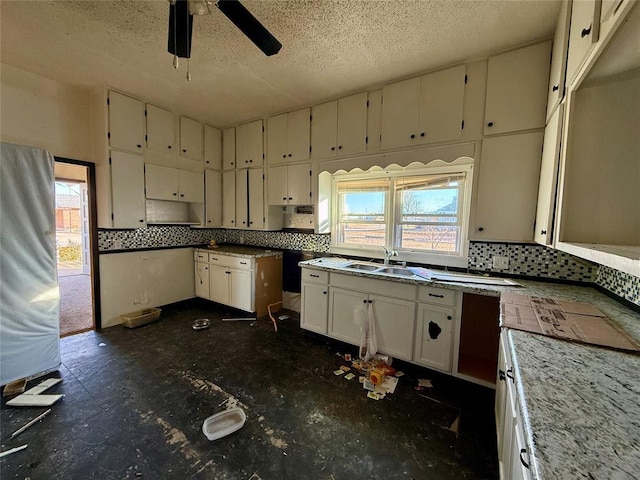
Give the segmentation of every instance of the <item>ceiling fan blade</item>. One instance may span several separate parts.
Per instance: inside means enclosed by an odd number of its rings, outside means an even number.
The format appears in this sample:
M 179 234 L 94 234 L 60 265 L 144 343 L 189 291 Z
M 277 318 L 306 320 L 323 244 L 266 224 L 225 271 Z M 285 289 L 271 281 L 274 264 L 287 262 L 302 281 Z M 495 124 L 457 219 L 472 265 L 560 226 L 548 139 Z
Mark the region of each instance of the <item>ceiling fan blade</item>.
M 216 5 L 226 17 L 240 29 L 265 55 L 270 56 L 278 53 L 282 46 L 280 42 L 237 0 L 219 0 Z
M 190 58 L 192 40 L 193 22 L 193 16 L 189 14 L 188 4 L 187 0 L 176 0 L 175 3 L 170 3 L 168 46 L 168 52 L 182 58 Z

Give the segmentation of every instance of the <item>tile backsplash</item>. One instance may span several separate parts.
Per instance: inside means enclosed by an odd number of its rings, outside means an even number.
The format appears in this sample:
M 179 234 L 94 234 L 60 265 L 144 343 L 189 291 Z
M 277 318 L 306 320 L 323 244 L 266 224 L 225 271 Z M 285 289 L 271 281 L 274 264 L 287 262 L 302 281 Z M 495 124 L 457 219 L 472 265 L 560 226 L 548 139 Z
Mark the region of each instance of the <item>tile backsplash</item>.
M 586 261 L 557 250 L 536 244 L 520 244 L 477 242 L 470 242 L 469 251 L 469 269 L 477 271 L 501 273 L 533 277 L 566 280 L 589 284 L 593 283 L 640 307 L 640 278 L 603 266 Z M 106 229 L 98 231 L 98 243 L 99 251 L 122 250 L 175 246 L 203 245 L 214 239 L 220 243 L 232 243 L 283 249 L 300 250 L 324 253 L 329 251 L 330 235 L 273 231 L 262 231 L 231 229 L 214 229 L 192 228 L 188 226 L 150 226 L 142 229 L 126 230 L 118 230 Z M 493 256 L 503 256 L 509 258 L 509 267 L 504 269 L 493 268 Z

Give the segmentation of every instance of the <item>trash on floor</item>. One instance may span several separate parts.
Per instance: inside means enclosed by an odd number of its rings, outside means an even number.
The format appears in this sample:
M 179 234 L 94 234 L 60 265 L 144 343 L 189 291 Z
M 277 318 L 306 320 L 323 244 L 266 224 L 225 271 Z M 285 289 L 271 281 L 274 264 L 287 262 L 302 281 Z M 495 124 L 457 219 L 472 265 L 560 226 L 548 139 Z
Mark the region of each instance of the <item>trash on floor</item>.
M 192 329 L 195 330 L 201 330 L 209 328 L 211 323 L 209 319 L 205 318 L 201 318 L 193 321 L 192 325 Z
M 347 373 L 344 378 L 348 380 L 351 380 L 356 377 L 355 376 L 353 373 Z
M 367 393 L 367 397 L 375 400 L 379 400 L 385 397 L 386 396 L 382 393 L 374 392 L 370 391 Z
M 19 447 L 14 448 L 0 453 L 0 458 L 17 452 L 27 448 L 28 446 L 28 444 L 26 444 Z
M 233 407 L 208 417 L 203 423 L 202 430 L 205 436 L 211 441 L 219 439 L 232 433 L 238 430 L 244 426 L 246 419 L 246 414 L 240 407 Z
M 351 368 L 343 365 L 344 366 L 340 366 L 340 369 L 344 371 L 344 372 L 348 372 L 352 369 Z
M 100 347 L 105 347 L 106 345 L 107 344 L 102 342 L 97 345 Z
M 52 405 L 65 396 L 61 394 L 51 395 L 32 395 L 22 394 L 7 402 L 6 405 L 13 406 L 23 406 L 30 407 L 39 406 L 43 407 Z
M 42 419 L 50 413 L 53 410 L 49 409 L 43 413 L 32 420 L 19 429 L 13 433 L 12 434 L 10 438 L 12 439 Z
M 129 328 L 135 328 L 156 321 L 159 317 L 161 313 L 161 309 L 152 307 L 121 315 L 122 321 L 123 319 L 122 325 Z
M 45 391 L 49 388 L 61 382 L 63 380 L 59 378 L 51 378 L 41 382 L 41 383 L 36 386 L 31 388 L 24 393 L 24 395 L 39 395 Z
M 427 379 L 419 379 L 418 382 L 418 387 L 428 388 L 432 388 L 433 387 L 432 382 L 431 380 Z
M 9 396 L 24 392 L 27 382 L 25 378 L 23 378 L 6 384 L 3 390 L 3 396 Z
M 345 371 L 341 369 L 336 369 L 338 370 L 333 371 L 334 375 L 339 376 L 344 374 L 345 372 Z
M 226 318 L 222 319 L 223 322 L 227 322 L 244 321 L 253 321 L 257 320 L 253 317 L 243 317 L 241 318 Z

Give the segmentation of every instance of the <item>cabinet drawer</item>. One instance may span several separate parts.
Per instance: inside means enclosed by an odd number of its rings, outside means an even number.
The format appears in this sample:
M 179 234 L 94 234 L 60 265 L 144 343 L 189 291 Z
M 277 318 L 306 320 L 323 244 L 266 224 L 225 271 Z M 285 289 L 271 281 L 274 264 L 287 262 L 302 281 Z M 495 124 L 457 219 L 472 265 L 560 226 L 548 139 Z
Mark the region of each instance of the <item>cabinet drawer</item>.
M 250 258 L 242 257 L 238 257 L 214 253 L 209 253 L 209 263 L 213 265 L 217 265 L 229 267 L 238 269 L 249 270 L 253 269 L 254 259 Z
M 400 299 L 415 300 L 416 290 L 416 286 L 399 282 L 381 280 L 370 278 L 365 278 L 352 275 L 336 274 L 332 274 L 331 279 L 331 286 L 373 294 L 377 294 Z
M 329 272 L 309 269 L 302 269 L 302 281 L 307 282 L 327 284 L 329 279 Z
M 430 287 L 420 286 L 418 295 L 419 301 L 437 305 L 453 306 L 455 299 L 455 291 L 445 289 Z
M 209 259 L 209 254 L 210 253 L 197 250 L 195 251 L 194 252 L 194 260 L 197 262 L 201 262 L 208 263 Z

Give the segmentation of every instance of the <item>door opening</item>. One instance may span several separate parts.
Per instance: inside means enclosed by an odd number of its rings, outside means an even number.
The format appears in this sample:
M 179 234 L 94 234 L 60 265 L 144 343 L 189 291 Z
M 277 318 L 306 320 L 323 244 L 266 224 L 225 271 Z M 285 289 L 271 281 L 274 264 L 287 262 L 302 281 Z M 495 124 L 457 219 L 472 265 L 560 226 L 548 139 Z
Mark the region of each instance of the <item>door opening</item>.
M 95 313 L 97 311 L 94 292 L 98 291 L 94 287 L 97 273 L 94 269 L 94 246 L 97 242 L 97 234 L 92 215 L 92 197 L 95 189 L 92 185 L 92 170 L 88 164 L 56 158 L 55 167 L 56 229 L 57 264 L 60 295 L 59 316 L 61 337 L 96 329 L 97 323 Z

